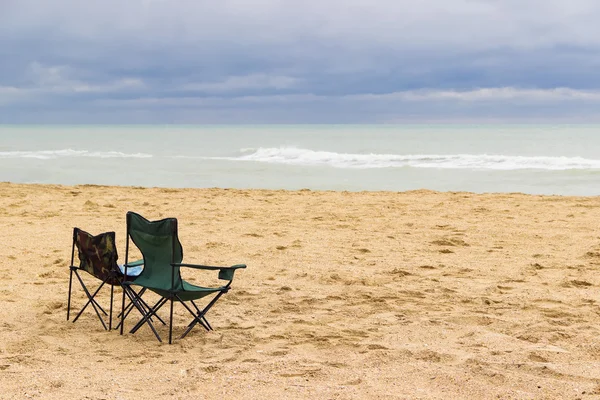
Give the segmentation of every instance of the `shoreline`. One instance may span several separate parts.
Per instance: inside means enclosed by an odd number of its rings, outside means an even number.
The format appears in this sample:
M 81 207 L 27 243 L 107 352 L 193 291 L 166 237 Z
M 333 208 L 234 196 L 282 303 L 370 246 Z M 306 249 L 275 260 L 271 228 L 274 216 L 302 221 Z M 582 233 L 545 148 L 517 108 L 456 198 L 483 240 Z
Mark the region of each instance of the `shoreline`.
M 461 191 L 443 191 L 423 188 L 400 191 L 386 190 L 343 190 L 329 189 L 331 190 L 305 188 L 293 189 L 246 188 L 224 187 L 182 187 L 160 186 L 147 186 L 100 184 L 69 184 L 47 183 L 26 183 L 6 181 L 0 181 L 0 186 L 5 185 L 44 187 L 69 188 L 106 188 L 125 189 L 142 190 L 175 191 L 239 191 L 262 192 L 290 193 L 301 192 L 324 193 L 361 194 L 395 194 L 399 195 L 406 194 L 416 194 L 421 193 L 457 195 L 461 194 L 479 196 L 513 196 L 550 197 L 577 198 L 600 198 L 600 195 L 576 195 L 554 194 L 540 194 L 520 192 L 483 192 Z
M 121 186 L 1 183 L 0 188 L 0 270 L 3 319 L 0 329 L 0 398 L 39 397 L 48 399 L 117 397 L 127 399 L 158 395 L 179 398 L 258 398 L 439 398 L 596 398 L 600 393 L 597 371 L 600 364 L 600 303 L 598 299 L 600 256 L 600 197 L 428 191 L 388 192 L 355 192 L 300 190 L 153 188 Z M 131 209 L 151 220 L 176 216 L 185 262 L 213 265 L 248 264 L 248 269 L 237 272 L 231 289 L 209 313 L 212 333 L 196 328 L 185 338 L 171 345 L 159 344 L 149 328 L 140 329 L 135 335 L 104 331 L 93 313 L 86 311 L 76 324 L 65 320 L 72 232 L 74 225 L 93 234 L 115 230 L 119 261 L 125 257 L 125 213 Z M 175 306 L 175 336 L 188 325 L 184 308 Z M 85 302 L 80 289 L 74 299 L 74 311 Z M 211 281 L 215 275 L 190 275 L 201 283 Z

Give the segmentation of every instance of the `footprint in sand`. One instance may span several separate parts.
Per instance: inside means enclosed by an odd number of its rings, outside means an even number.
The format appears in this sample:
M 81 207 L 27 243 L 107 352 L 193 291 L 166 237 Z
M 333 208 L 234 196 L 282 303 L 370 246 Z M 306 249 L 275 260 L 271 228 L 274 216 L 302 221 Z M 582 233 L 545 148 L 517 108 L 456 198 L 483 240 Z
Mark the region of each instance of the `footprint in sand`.
M 467 247 L 471 246 L 468 243 L 461 239 L 457 238 L 443 238 L 441 239 L 435 240 L 431 242 L 431 244 L 441 246 L 458 246 Z

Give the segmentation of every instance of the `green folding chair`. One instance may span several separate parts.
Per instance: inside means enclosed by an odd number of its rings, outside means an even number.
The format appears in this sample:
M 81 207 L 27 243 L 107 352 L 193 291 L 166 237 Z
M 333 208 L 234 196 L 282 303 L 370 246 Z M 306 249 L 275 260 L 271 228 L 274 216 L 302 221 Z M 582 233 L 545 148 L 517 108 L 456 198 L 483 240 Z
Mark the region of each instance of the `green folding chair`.
M 144 268 L 141 274 L 133 281 L 123 281 L 123 288 L 122 308 L 125 308 L 125 299 L 127 295 L 142 316 L 141 320 L 131 329 L 130 333 L 134 333 L 145 324 L 149 326 L 158 340 L 162 342 L 161 338 L 153 324 L 152 319 L 166 303 L 170 301 L 169 332 L 169 344 L 172 344 L 173 322 L 173 310 L 174 302 L 179 302 L 193 316 L 193 320 L 188 324 L 180 339 L 184 338 L 198 323 L 208 331 L 213 330 L 206 318 L 206 314 L 223 295 L 229 291 L 236 270 L 247 266 L 243 264 L 239 264 L 228 267 L 219 267 L 182 263 L 183 257 L 183 252 L 181 244 L 178 238 L 178 223 L 176 218 L 168 218 L 156 221 L 150 221 L 135 212 L 128 212 L 126 217 L 127 223 L 126 265 L 125 273 L 127 273 L 127 264 L 130 238 L 143 255 Z M 192 284 L 182 279 L 180 270 L 182 267 L 196 269 L 218 271 L 218 279 L 227 281 L 226 285 L 215 287 L 203 287 Z M 131 286 L 138 286 L 158 294 L 160 298 L 153 307 L 146 309 L 141 301 L 141 297 L 132 290 Z M 206 297 L 211 299 L 202 310 L 195 302 Z M 123 334 L 124 319 L 126 315 L 122 311 L 121 316 L 121 334 Z
M 73 231 L 72 251 L 70 269 L 67 314 L 67 321 L 70 317 L 73 274 L 77 278 L 88 300 L 72 321 L 76 322 L 90 304 L 105 330 L 112 330 L 112 316 L 114 292 L 114 286 L 120 286 L 125 281 L 133 280 L 141 273 L 143 261 L 141 260 L 131 264 L 127 273 L 117 263 L 118 255 L 115 243 L 115 232 L 106 232 L 95 236 L 76 227 Z M 107 283 L 110 287 L 110 299 L 109 314 L 96 299 L 99 292 Z M 102 282 L 93 292 L 89 290 L 84 280 L 79 272 L 86 272 L 95 278 Z M 80 265 L 74 265 L 76 248 Z M 108 315 L 108 328 L 105 320 Z

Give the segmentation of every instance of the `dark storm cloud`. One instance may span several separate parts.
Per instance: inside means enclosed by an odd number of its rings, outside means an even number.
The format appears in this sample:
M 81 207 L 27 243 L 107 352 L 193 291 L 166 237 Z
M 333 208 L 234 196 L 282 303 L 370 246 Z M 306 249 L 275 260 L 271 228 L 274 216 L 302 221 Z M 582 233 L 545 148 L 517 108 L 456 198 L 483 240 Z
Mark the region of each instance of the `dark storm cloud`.
M 600 31 L 596 22 L 600 14 L 600 5 L 591 1 L 497 1 L 425 0 L 418 2 L 378 0 L 283 1 L 267 0 L 210 2 L 186 0 L 75 1 L 5 0 L 0 6 L 0 122 L 93 122 L 239 122 L 398 122 L 406 119 L 555 118 L 595 119 L 594 107 L 600 102 Z

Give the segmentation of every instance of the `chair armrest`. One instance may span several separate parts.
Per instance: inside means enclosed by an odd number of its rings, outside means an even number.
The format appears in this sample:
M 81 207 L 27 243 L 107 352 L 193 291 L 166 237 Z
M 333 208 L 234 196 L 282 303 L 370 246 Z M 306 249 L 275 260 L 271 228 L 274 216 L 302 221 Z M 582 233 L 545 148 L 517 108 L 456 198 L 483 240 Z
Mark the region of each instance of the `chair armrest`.
M 218 270 L 219 274 L 218 278 L 223 280 L 227 280 L 231 281 L 233 278 L 235 270 L 242 268 L 246 268 L 246 264 L 238 264 L 228 267 L 222 267 L 201 265 L 184 263 L 174 263 L 170 265 L 173 267 L 183 267 L 196 269 L 211 270 Z
M 122 266 L 132 267 L 139 266 L 144 264 L 144 260 L 142 259 L 138 260 L 135 261 L 131 262 L 130 262 Z
M 119 272 L 124 275 L 127 275 L 127 277 L 136 277 L 140 275 L 143 269 L 144 261 L 142 258 L 142 260 L 138 260 L 130 262 L 126 264 L 120 265 L 117 264 L 118 270 L 117 272 Z

